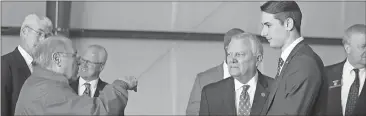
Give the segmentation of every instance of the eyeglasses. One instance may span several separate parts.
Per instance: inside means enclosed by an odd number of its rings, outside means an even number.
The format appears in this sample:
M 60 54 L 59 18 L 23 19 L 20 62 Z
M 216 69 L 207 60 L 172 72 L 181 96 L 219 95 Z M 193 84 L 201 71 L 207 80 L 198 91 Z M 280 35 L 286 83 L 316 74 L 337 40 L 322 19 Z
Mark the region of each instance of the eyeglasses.
M 46 38 L 50 36 L 55 35 L 51 32 L 52 33 L 47 33 L 43 31 L 37 31 L 37 30 L 32 28 L 28 26 L 24 26 L 27 28 L 28 28 L 37 34 L 37 36 L 41 36 L 40 37 L 42 36 Z
M 55 53 L 60 54 L 64 56 L 72 56 L 70 57 L 75 58 L 77 56 L 77 52 L 73 53 L 69 53 L 61 52 L 57 52 Z
M 87 60 L 86 60 L 82 58 L 80 58 L 80 63 L 91 65 L 103 65 L 106 63 L 102 62 L 94 62 Z

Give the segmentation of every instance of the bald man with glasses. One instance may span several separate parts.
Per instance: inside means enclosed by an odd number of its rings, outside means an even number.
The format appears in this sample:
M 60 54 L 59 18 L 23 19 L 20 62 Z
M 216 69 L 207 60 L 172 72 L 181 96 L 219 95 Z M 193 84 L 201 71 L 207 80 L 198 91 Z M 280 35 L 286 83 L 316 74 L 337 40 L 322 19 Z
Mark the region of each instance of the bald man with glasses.
M 20 32 L 20 44 L 11 52 L 2 56 L 1 57 L 1 116 L 10 116 L 14 115 L 14 111 L 15 107 L 21 88 L 25 81 L 31 74 L 33 71 L 32 65 L 34 48 L 38 45 L 39 42 L 43 40 L 49 36 L 53 35 L 52 28 L 53 30 L 52 22 L 46 17 L 38 16 L 34 14 L 29 14 L 31 15 L 26 16 L 24 21 L 22 24 Z
M 78 73 L 78 78 L 74 81 L 70 83 L 70 85 L 79 96 L 86 95 L 90 97 L 98 97 L 99 95 L 99 91 L 103 90 L 103 89 L 108 83 L 105 82 L 100 79 L 100 74 L 103 70 L 108 56 L 107 52 L 104 47 L 103 47 L 99 45 L 89 45 L 82 55 L 79 60 L 80 62 Z

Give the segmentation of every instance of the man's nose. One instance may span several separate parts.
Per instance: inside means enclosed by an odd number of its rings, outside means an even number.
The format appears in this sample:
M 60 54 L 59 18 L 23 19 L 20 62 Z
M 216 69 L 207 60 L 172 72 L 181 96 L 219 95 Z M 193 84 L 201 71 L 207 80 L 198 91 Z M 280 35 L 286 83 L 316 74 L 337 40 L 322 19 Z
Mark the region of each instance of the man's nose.
M 261 31 L 261 36 L 266 37 L 267 35 L 267 30 L 263 27 Z
M 230 58 L 229 61 L 229 63 L 233 64 L 238 62 L 237 59 L 233 58 Z

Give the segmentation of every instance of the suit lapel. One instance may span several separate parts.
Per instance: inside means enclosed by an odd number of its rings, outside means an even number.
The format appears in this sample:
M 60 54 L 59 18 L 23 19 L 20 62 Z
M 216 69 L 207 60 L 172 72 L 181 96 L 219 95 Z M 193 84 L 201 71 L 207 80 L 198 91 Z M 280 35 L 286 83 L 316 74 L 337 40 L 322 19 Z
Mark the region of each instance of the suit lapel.
M 261 115 L 261 114 L 263 107 L 264 106 L 269 94 L 268 86 L 268 82 L 264 79 L 267 77 L 264 77 L 258 70 L 258 82 L 256 88 L 253 104 L 251 110 L 251 115 Z
M 272 90 L 273 92 L 270 94 L 267 106 L 267 109 L 266 114 L 267 114 L 273 102 L 273 99 L 277 91 L 279 85 L 283 77 L 284 72 L 285 72 L 288 65 L 288 64 L 291 60 L 296 54 L 297 52 L 301 50 L 301 48 L 305 45 L 304 40 L 300 42 L 294 47 L 294 48 L 291 52 L 286 60 L 285 62 L 284 60 L 284 65 L 281 70 L 280 75 L 275 78 L 276 81 L 274 82 L 275 86 Z
M 342 115 L 341 98 L 341 86 L 337 87 L 335 86 L 341 84 L 343 69 L 343 68 L 345 61 L 344 61 L 336 66 L 335 66 L 334 70 L 330 71 L 329 73 L 329 77 L 327 77 L 331 79 L 331 81 L 329 83 L 328 93 L 329 95 L 328 100 L 329 100 L 328 104 L 328 108 L 327 111 L 331 113 L 329 114 L 336 115 Z
M 79 80 L 80 76 L 78 79 L 70 83 L 70 87 L 77 93 L 75 94 L 80 94 L 78 92 Z
M 224 95 L 223 100 L 223 104 L 225 105 L 222 105 L 228 109 L 228 114 L 236 115 L 237 110 L 236 112 L 235 99 L 235 94 L 234 79 L 233 77 L 229 77 L 229 79 L 227 79 L 225 85 L 224 83 L 225 87 L 224 90 L 220 91 L 221 92 L 225 92 L 221 94 Z
M 27 64 L 26 63 L 25 59 L 23 57 L 20 53 L 18 49 L 18 47 L 16 47 L 16 48 L 12 53 L 13 57 L 15 61 L 15 65 L 13 66 L 16 66 L 18 70 L 18 72 L 22 72 L 19 74 L 23 75 L 22 78 L 23 76 L 25 81 L 28 77 L 29 77 L 31 73 Z
M 107 83 L 103 81 L 99 78 L 98 81 L 97 87 L 95 91 L 94 97 L 98 97 L 100 93 L 99 92 L 103 90 L 103 89 L 107 84 Z

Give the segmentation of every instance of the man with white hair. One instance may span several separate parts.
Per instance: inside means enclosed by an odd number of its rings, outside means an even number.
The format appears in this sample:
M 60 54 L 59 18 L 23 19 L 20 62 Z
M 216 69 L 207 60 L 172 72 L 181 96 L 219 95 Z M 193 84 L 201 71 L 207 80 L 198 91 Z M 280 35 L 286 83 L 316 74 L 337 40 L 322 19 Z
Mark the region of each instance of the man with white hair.
M 343 46 L 345 50 L 347 58 L 341 62 L 325 67 L 325 73 L 328 78 L 329 87 L 328 92 L 328 97 L 327 111 L 326 115 L 351 116 L 366 116 L 366 87 L 365 85 L 366 73 L 366 24 L 355 24 L 350 27 L 345 31 L 345 35 L 343 38 Z
M 15 115 L 49 115 L 47 116 L 56 115 L 124 115 L 124 110 L 127 104 L 128 96 L 128 91 L 137 86 L 137 82 L 136 78 L 130 77 L 122 78 L 122 80 L 116 80 L 111 84 L 106 85 L 98 97 L 89 97 L 88 95 L 78 96 L 76 92 L 68 85 L 71 78 L 76 77 L 78 69 L 78 59 L 77 53 L 72 44 L 71 40 L 65 37 L 59 36 L 54 36 L 43 41 L 38 45 L 34 54 L 35 62 L 33 68 L 34 68 L 34 72 L 25 82 L 21 90 L 15 111 Z
M 261 114 L 265 106 L 266 100 L 269 94 L 271 86 L 274 80 L 274 79 L 264 75 L 257 69 L 263 58 L 263 47 L 261 43 L 254 34 L 247 33 L 243 33 L 233 36 L 227 48 L 227 59 L 228 69 L 231 76 L 227 78 L 214 83 L 209 84 L 203 87 L 201 97 L 199 115 L 243 115 L 247 116 L 251 115 L 253 116 Z
M 32 72 L 31 62 L 33 61 L 32 55 L 34 47 L 37 46 L 38 42 L 44 40 L 47 36 L 52 35 L 52 27 L 53 29 L 52 22 L 46 17 L 41 17 L 34 14 L 29 14 L 31 15 L 26 16 L 24 21 L 21 27 L 20 34 L 20 45 L 16 47 L 14 51 L 7 54 L 1 56 L 1 116 L 10 116 L 14 115 L 14 111 L 20 90 L 25 80 L 29 77 Z

